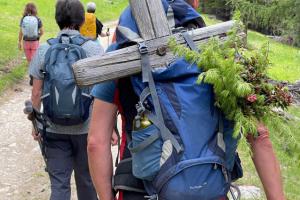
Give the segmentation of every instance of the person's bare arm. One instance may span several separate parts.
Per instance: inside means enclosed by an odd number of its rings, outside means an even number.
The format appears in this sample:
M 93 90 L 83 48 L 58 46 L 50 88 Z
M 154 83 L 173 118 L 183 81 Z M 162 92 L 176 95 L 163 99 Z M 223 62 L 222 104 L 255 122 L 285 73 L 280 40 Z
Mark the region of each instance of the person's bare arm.
M 268 200 L 285 200 L 281 176 L 280 167 L 275 155 L 271 142 L 269 138 L 269 133 L 267 128 L 262 125 L 261 124 L 258 128 L 259 135 L 256 139 L 251 136 L 248 137 L 248 140 L 251 145 L 253 154 L 253 161 L 259 176 L 264 188 L 266 196 Z
M 22 48 L 22 44 L 23 34 L 21 28 L 19 31 L 18 45 L 19 50 L 23 49 Z
M 33 78 L 33 82 L 32 89 L 31 99 L 33 107 L 34 108 L 39 111 L 40 110 L 41 102 L 41 96 L 42 92 L 43 80 L 40 80 Z M 33 128 L 32 131 L 32 135 L 35 140 L 39 140 L 40 139 L 40 135 L 35 131 L 38 131 Z
M 40 109 L 41 103 L 41 96 L 42 92 L 43 80 L 38 80 L 40 79 L 33 78 L 32 92 L 31 97 L 32 103 L 34 108 L 38 110 Z
M 90 172 L 92 177 L 93 182 L 100 199 L 103 200 L 113 200 L 112 187 L 112 176 L 113 170 L 112 165 L 111 142 L 112 134 L 115 123 L 115 118 L 117 109 L 114 104 L 109 103 L 96 99 L 93 106 L 92 118 L 91 121 L 88 138 L 88 156 Z

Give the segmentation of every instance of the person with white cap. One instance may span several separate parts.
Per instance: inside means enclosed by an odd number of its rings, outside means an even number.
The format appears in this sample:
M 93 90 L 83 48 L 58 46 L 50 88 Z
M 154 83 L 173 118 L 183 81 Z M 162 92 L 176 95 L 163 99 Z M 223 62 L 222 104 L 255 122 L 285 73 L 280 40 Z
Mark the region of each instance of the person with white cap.
M 109 31 L 105 32 L 107 33 L 102 32 L 103 26 L 103 24 L 97 18 L 95 14 L 96 8 L 96 4 L 93 2 L 88 2 L 86 8 L 87 12 L 85 14 L 85 21 L 83 25 L 81 26 L 80 31 L 80 32 L 83 36 L 88 37 L 95 40 L 99 37 L 97 36 L 105 37 L 110 35 Z

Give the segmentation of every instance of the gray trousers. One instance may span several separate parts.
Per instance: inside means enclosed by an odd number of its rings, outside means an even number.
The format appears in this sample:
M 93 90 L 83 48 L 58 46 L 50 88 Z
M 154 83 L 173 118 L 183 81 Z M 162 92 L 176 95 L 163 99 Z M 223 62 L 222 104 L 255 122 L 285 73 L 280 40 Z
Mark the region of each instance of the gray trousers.
M 47 168 L 50 179 L 51 185 L 51 195 L 50 200 L 70 200 L 71 195 L 70 178 L 74 169 L 74 173 L 77 191 L 78 200 L 97 200 L 97 196 L 89 173 L 87 153 L 87 134 L 79 135 L 68 135 L 62 134 L 46 133 L 45 152 L 47 160 Z

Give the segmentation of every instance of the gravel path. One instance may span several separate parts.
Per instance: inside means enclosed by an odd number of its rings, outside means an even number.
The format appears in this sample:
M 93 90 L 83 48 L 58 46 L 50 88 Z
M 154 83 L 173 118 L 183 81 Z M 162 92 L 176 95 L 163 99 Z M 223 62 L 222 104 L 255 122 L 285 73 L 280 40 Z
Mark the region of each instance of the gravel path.
M 31 89 L 28 84 L 28 79 L 22 81 L 11 89 L 7 91 L 4 95 L 0 96 L 0 176 L 0 200 L 45 200 L 49 199 L 50 187 L 48 176 L 44 169 L 45 166 L 37 143 L 31 138 L 31 124 L 23 113 L 24 101 L 30 98 Z M 72 180 L 72 200 L 76 199 L 74 180 Z M 104 25 L 110 28 L 112 33 L 116 22 L 112 22 Z M 101 38 L 101 43 L 106 47 L 108 42 L 107 38 Z M 115 146 L 113 149 L 114 154 L 117 152 Z
M 46 199 L 49 193 L 49 186 L 47 174 L 43 171 L 44 165 L 37 143 L 32 138 L 30 133 L 31 131 L 31 125 L 23 113 L 24 103 L 25 100 L 30 98 L 30 88 L 28 85 L 28 80 L 24 80 L 0 98 L 0 160 L 0 199 L 7 200 L 18 200 L 25 199 L 23 200 L 35 199 L 39 200 Z

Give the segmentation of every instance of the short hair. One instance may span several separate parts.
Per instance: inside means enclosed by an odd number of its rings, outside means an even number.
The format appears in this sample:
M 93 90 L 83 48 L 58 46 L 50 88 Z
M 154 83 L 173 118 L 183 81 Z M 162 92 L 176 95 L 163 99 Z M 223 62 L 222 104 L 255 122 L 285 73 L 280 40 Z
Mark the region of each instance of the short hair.
M 37 9 L 34 3 L 27 3 L 24 10 L 23 15 L 23 17 L 30 15 L 35 16 L 37 15 Z
M 79 30 L 81 25 L 83 24 L 85 19 L 84 8 L 82 4 L 79 0 L 58 0 L 56 4 L 56 8 L 55 17 L 57 23 L 60 29 L 68 28 L 72 29 Z
M 87 12 L 90 13 L 95 13 L 96 9 L 96 4 L 93 2 L 88 2 L 87 5 Z

